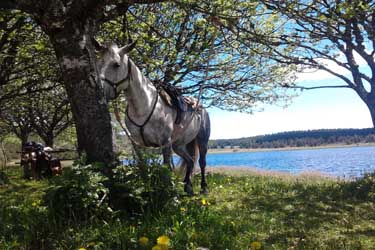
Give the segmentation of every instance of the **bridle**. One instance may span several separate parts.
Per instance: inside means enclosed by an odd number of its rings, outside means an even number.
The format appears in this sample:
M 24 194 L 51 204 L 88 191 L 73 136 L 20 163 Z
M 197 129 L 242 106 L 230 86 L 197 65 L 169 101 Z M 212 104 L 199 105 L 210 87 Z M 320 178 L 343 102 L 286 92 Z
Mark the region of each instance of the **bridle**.
M 117 90 L 120 85 L 131 79 L 131 68 L 130 59 L 128 56 L 128 62 L 127 64 L 128 68 L 128 72 L 127 76 L 123 79 L 117 82 L 114 82 L 106 78 L 103 79 L 104 81 L 110 85 L 113 89 L 115 94 L 115 98 L 117 98 L 118 97 L 120 93 Z

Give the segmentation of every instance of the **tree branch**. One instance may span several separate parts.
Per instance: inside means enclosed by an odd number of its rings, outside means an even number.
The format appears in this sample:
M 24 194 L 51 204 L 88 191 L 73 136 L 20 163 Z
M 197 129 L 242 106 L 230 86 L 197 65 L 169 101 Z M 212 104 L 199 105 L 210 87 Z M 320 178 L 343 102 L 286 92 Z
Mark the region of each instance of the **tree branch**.
M 347 88 L 351 89 L 351 87 L 347 85 L 329 85 L 325 86 L 316 86 L 312 87 L 298 86 L 285 86 L 285 87 L 294 89 L 309 90 L 319 89 L 332 88 Z
M 0 3 L 0 9 L 13 9 L 17 8 L 17 2 L 13 0 L 2 0 Z
M 155 3 L 166 2 L 170 2 L 170 0 L 128 0 L 127 3 L 130 4 L 150 4 Z

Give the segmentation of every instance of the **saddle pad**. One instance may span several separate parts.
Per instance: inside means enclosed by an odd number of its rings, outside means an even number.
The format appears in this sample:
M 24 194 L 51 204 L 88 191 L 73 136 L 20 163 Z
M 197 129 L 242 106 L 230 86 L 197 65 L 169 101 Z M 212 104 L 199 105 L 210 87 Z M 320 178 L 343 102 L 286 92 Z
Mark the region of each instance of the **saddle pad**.
M 183 99 L 184 103 L 186 103 L 189 108 L 193 110 L 201 110 L 203 107 L 200 103 L 199 104 L 197 99 L 190 96 L 184 96 Z
M 179 96 L 175 104 L 172 98 L 168 93 L 168 92 L 163 89 L 160 90 L 160 95 L 163 100 L 167 103 L 167 105 L 173 108 L 177 108 L 181 111 L 184 112 L 190 110 L 200 110 L 204 107 L 199 103 L 198 104 L 198 100 L 192 97 L 188 96 Z

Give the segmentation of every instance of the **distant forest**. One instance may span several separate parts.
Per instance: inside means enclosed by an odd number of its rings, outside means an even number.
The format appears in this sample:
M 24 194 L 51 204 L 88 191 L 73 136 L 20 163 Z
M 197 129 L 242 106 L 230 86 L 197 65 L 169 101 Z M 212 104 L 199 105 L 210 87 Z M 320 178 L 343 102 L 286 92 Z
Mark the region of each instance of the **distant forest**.
M 225 139 L 211 140 L 209 143 L 210 148 L 272 148 L 295 147 L 310 147 L 327 145 L 332 144 L 348 144 L 346 145 L 364 143 L 375 143 L 375 128 L 368 128 L 366 129 L 323 129 L 319 130 L 297 131 L 285 132 L 273 134 L 235 139 Z

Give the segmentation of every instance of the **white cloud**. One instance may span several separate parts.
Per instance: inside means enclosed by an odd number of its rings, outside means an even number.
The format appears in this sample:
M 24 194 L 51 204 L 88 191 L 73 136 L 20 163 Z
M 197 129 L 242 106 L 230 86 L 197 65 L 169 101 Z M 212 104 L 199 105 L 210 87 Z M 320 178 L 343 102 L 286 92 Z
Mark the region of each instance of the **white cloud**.
M 307 69 L 303 72 L 297 74 L 297 82 L 317 81 L 338 78 L 325 70 L 319 70 Z M 337 73 L 344 75 L 348 75 L 350 72 L 344 68 L 338 65 L 332 61 L 326 59 L 322 59 L 321 62 L 325 65 L 331 70 Z
M 337 77 L 324 70 L 319 70 L 307 69 L 303 72 L 297 74 L 297 82 L 317 81 L 324 80 L 333 79 L 337 79 Z M 341 66 L 340 66 L 333 61 L 328 59 L 318 59 L 318 61 L 324 65 L 329 69 L 334 72 L 343 75 L 350 75 L 350 71 L 349 71 L 345 68 Z M 359 66 L 363 66 L 367 65 L 366 61 L 356 52 L 354 52 L 354 58 L 357 63 Z M 340 53 L 339 57 L 336 59 L 342 62 L 346 62 L 346 59 L 343 53 Z

